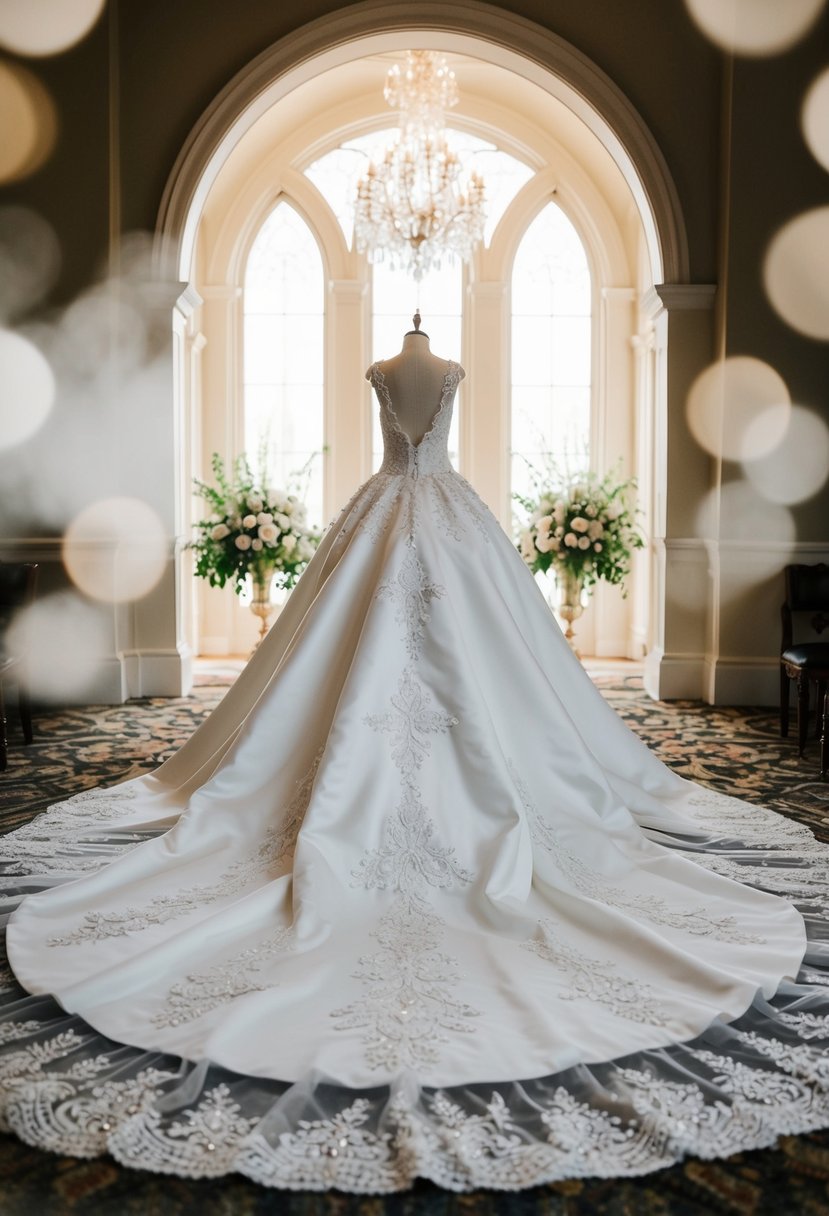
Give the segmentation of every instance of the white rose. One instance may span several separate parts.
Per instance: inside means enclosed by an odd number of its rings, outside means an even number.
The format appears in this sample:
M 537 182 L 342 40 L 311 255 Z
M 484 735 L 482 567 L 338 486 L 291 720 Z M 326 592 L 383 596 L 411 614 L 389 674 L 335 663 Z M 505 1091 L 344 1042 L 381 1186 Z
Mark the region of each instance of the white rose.
M 565 546 L 574 548 L 578 546 L 578 537 L 572 532 L 567 532 L 564 537 Z
M 243 534 L 235 538 L 235 546 L 241 550 L 248 550 L 251 546 L 251 539 L 247 534 Z
M 264 523 L 258 527 L 258 537 L 261 541 L 272 545 L 276 540 L 279 532 L 273 523 Z
M 564 533 L 565 529 L 564 529 L 563 525 L 558 525 L 555 530 L 555 535 L 560 538 Z
M 578 541 L 578 547 L 583 550 L 589 548 L 590 544 L 590 539 L 586 536 L 581 536 Z
M 297 500 L 296 500 L 295 496 L 289 495 L 284 504 L 283 510 L 286 515 L 290 515 L 294 513 Z
M 559 538 L 555 537 L 550 537 L 550 545 L 551 551 L 556 551 L 560 550 L 561 542 Z
M 565 504 L 559 500 L 554 504 L 553 513 L 554 518 L 557 523 L 562 523 L 565 517 Z
M 220 523 L 211 530 L 211 538 L 215 541 L 219 541 L 230 535 L 230 530 L 225 523 Z
M 597 515 L 596 507 L 592 504 L 588 504 L 585 508 L 585 515 L 592 519 Z
M 242 526 L 247 529 L 253 528 L 256 524 L 256 516 L 252 514 L 248 514 L 243 517 L 242 522 Z
M 257 524 L 262 525 L 268 524 L 273 522 L 273 516 L 271 513 L 260 511 L 257 515 L 256 520 Z
M 589 526 L 588 520 L 581 516 L 576 516 L 571 522 L 571 526 L 572 530 L 578 533 L 584 533 L 588 530 Z
M 264 503 L 261 497 L 257 495 L 248 496 L 248 506 L 251 511 L 255 512 L 259 512 L 263 509 Z
M 534 543 L 532 534 L 528 529 L 521 533 L 519 538 L 520 552 L 525 561 L 534 559 Z
M 595 519 L 590 522 L 587 533 L 591 540 L 596 540 L 604 534 L 604 527 L 601 521 Z
M 242 518 L 239 514 L 232 516 L 231 522 L 232 528 L 236 530 L 242 527 Z
M 275 522 L 282 531 L 288 531 L 291 525 L 291 522 L 288 516 L 285 512 L 277 512 L 274 517 Z
M 251 549 L 255 551 L 261 551 L 263 548 L 263 541 L 257 538 L 254 538 L 251 543 Z
M 553 547 L 553 542 L 548 534 L 539 534 L 536 539 L 535 544 L 539 552 L 544 553 L 550 552 Z
M 603 545 L 599 542 L 595 542 L 593 546 L 594 551 L 598 553 L 602 551 Z
M 549 532 L 553 522 L 552 516 L 548 515 L 545 515 L 538 520 L 537 525 L 538 532 L 546 534 Z
M 286 554 L 291 554 L 297 546 L 297 538 L 292 532 L 283 537 L 282 543 L 282 547 Z

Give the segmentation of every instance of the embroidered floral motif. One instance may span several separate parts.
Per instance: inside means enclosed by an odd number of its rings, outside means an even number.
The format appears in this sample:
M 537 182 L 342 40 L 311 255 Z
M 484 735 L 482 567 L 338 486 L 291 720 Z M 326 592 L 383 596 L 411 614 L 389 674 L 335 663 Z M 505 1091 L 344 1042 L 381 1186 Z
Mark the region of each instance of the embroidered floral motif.
M 764 848 L 797 841 L 813 847 L 816 839 L 806 826 L 766 808 L 754 805 L 714 790 L 708 790 L 701 793 L 697 793 L 687 799 L 688 805 L 702 808 L 693 816 L 706 827 L 712 828 L 720 835 L 747 843 L 755 843 Z
M 444 529 L 453 539 L 460 540 L 471 526 L 485 543 L 490 543 L 490 532 L 499 526 L 489 509 L 468 481 L 451 468 L 446 472 L 435 477 L 431 490 L 431 500 L 433 508 Z
M 262 1182 L 299 1189 L 318 1188 L 321 1183 L 344 1191 L 359 1191 L 365 1187 L 365 1179 L 370 1177 L 373 1191 L 396 1190 L 400 1177 L 392 1147 L 393 1138 L 390 1132 L 378 1133 L 365 1128 L 373 1106 L 366 1098 L 360 1098 L 328 1119 L 298 1120 L 296 1131 L 282 1134 L 274 1146 L 261 1135 L 253 1135 L 244 1151 L 245 1172 Z
M 177 1119 L 167 1122 L 158 1109 L 148 1109 L 124 1122 L 110 1137 L 109 1148 L 115 1158 L 125 1164 L 143 1163 L 142 1168 L 187 1176 L 217 1176 L 232 1171 L 241 1144 L 250 1133 L 253 1122 L 241 1115 L 239 1104 L 232 1100 L 228 1086 L 221 1084 L 208 1092 L 195 1108 L 183 1110 Z
M 779 1039 L 766 1037 L 753 1032 L 737 1032 L 741 1042 L 756 1050 L 759 1054 L 772 1060 L 781 1072 L 794 1076 L 822 1090 L 829 1090 L 829 1059 L 823 1049 L 807 1044 L 793 1044 Z
M 472 875 L 457 862 L 454 849 L 440 846 L 433 840 L 434 824 L 428 816 L 417 791 L 407 788 L 393 817 L 384 822 L 382 842 L 378 849 L 368 850 L 352 874 L 356 884 L 368 888 L 390 889 L 409 894 L 421 893 L 426 886 L 445 888 L 457 883 L 471 882 Z
M 795 1013 L 781 1013 L 777 1015 L 780 1021 L 795 1030 L 800 1038 L 807 1040 L 815 1038 L 829 1038 L 829 1014 L 822 1015 L 806 1012 L 799 1012 Z
M 133 906 L 106 912 L 87 912 L 80 926 L 65 935 L 50 938 L 47 944 L 54 947 L 80 944 L 89 941 L 95 942 L 139 932 L 187 915 L 201 908 L 238 894 L 264 878 L 269 881 L 287 870 L 310 800 L 316 773 L 325 748 L 319 748 L 309 770 L 297 784 L 296 792 L 284 810 L 280 821 L 266 832 L 264 840 L 224 872 L 215 883 L 184 888 L 173 894 L 156 896 L 145 906 Z
M 392 735 L 392 759 L 401 772 L 404 782 L 411 783 L 431 747 L 429 735 L 443 733 L 459 722 L 453 715 L 432 708 L 431 696 L 415 675 L 412 667 L 407 667 L 399 679 L 397 694 L 391 696 L 391 708 L 382 714 L 365 716 L 364 722 L 373 729 Z
M 366 987 L 365 997 L 331 1013 L 338 1030 L 365 1029 L 366 1060 L 370 1068 L 424 1067 L 438 1062 L 441 1046 L 450 1041 L 447 1034 L 470 1033 L 475 1029 L 468 1022 L 480 1012 L 452 997 L 451 992 L 460 980 L 457 961 L 439 950 L 444 924 L 421 899 L 400 895 L 372 933 L 381 947 L 377 953 L 360 957 L 355 975 Z
M 523 948 L 552 963 L 556 969 L 565 973 L 572 984 L 570 990 L 560 994 L 560 999 L 569 1000 L 585 999 L 604 1005 L 614 1014 L 632 1021 L 654 1026 L 664 1026 L 670 1019 L 670 1010 L 657 999 L 652 985 L 618 975 L 615 963 L 589 956 L 555 936 L 557 927 L 550 919 L 538 921 L 543 935 L 521 943 Z
M 121 787 L 81 791 L 62 802 L 54 804 L 28 823 L 0 837 L 0 864 L 5 874 L 12 875 L 91 872 L 98 869 L 145 838 L 147 834 L 132 834 L 125 842 L 123 829 L 117 826 L 117 821 L 124 818 L 130 802 L 138 796 L 136 788 L 128 783 Z M 94 839 L 102 856 L 91 856 L 82 842 Z
M 292 928 L 282 928 L 255 946 L 244 950 L 234 958 L 215 964 L 204 971 L 191 973 L 170 988 L 163 1007 L 151 1019 L 155 1025 L 173 1027 L 199 1019 L 217 1008 L 251 992 L 263 991 L 276 986 L 276 981 L 259 982 L 255 977 L 270 960 L 292 948 Z
M 431 601 L 445 596 L 445 587 L 430 581 L 413 545 L 407 548 L 403 562 L 396 578 L 380 585 L 377 592 L 377 599 L 389 599 L 395 605 L 395 619 L 404 629 L 404 637 L 409 658 L 415 660 L 419 658 L 423 649 L 425 627 L 431 619 L 429 608 Z
M 654 923 L 685 931 L 695 936 L 711 936 L 719 940 L 745 944 L 766 942 L 765 938 L 745 932 L 739 928 L 736 917 L 730 914 L 712 915 L 703 908 L 672 908 L 665 899 L 652 894 L 631 892 L 609 883 L 607 877 L 589 866 L 563 844 L 559 833 L 539 812 L 514 763 L 510 760 L 508 765 L 512 779 L 527 814 L 531 838 L 552 856 L 557 867 L 580 893 L 607 906 L 641 916 Z

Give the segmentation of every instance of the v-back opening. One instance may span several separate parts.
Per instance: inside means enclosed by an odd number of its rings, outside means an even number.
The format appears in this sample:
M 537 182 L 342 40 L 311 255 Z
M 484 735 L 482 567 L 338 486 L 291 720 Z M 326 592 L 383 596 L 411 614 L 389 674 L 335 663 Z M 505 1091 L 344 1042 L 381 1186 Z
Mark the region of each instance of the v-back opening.
M 444 377 L 440 398 L 427 430 L 423 434 L 417 442 L 413 441 L 401 425 L 392 402 L 391 396 L 382 367 L 386 360 L 380 360 L 373 365 L 378 378 L 378 384 L 382 394 L 383 403 L 387 409 L 394 428 L 405 440 L 412 450 L 417 450 L 433 433 L 438 422 L 451 397 L 452 385 L 451 381 L 453 374 L 459 366 L 454 360 L 447 360 L 448 367 Z

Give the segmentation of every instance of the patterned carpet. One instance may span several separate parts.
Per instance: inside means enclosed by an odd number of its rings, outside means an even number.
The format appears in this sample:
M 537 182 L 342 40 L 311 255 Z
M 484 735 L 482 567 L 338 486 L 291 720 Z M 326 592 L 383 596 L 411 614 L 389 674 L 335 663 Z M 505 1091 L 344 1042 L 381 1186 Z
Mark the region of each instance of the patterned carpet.
M 708 1216 L 715 1213 L 752 1216 L 829 1216 L 829 1131 L 782 1139 L 778 1149 L 744 1154 L 719 1162 L 690 1161 L 639 1180 L 562 1182 L 513 1195 L 485 1192 L 457 1197 L 425 1183 L 404 1194 L 385 1199 L 267 1191 L 237 1176 L 217 1181 L 191 1182 L 124 1170 L 108 1158 L 85 1162 L 48 1156 L 0 1135 L 0 1216 L 132 1216 L 244 1216 L 271 1213 L 283 1216 L 567 1216 Z M 659 756 L 682 775 L 750 801 L 764 803 L 808 825 L 818 836 L 829 841 L 829 784 L 818 781 L 817 743 L 810 743 L 804 758 L 798 759 L 794 741 L 779 739 L 776 710 L 705 707 L 693 702 L 654 703 L 643 693 L 639 678 L 599 672 L 593 676 L 607 699 Z M 52 802 L 89 787 L 111 784 L 150 770 L 171 753 L 224 694 L 227 683 L 199 683 L 190 699 L 142 699 L 120 706 L 41 712 L 36 716 L 34 744 L 24 749 L 16 721 L 10 723 L 10 768 L 0 776 L 0 831 L 19 825 Z

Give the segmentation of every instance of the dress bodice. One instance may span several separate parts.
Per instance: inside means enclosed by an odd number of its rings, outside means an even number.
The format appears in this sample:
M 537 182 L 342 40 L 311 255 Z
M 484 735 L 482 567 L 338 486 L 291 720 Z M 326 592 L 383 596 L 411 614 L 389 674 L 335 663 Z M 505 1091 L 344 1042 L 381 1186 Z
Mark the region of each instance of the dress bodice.
M 448 454 L 448 437 L 451 424 L 454 399 L 463 372 L 461 366 L 450 359 L 443 383 L 442 390 L 429 426 L 419 442 L 415 443 L 410 439 L 405 425 L 406 421 L 393 404 L 383 371 L 383 361 L 373 364 L 369 372 L 369 378 L 377 396 L 380 410 L 380 421 L 384 445 L 384 458 L 380 471 L 384 473 L 417 477 L 448 471 L 452 468 Z

